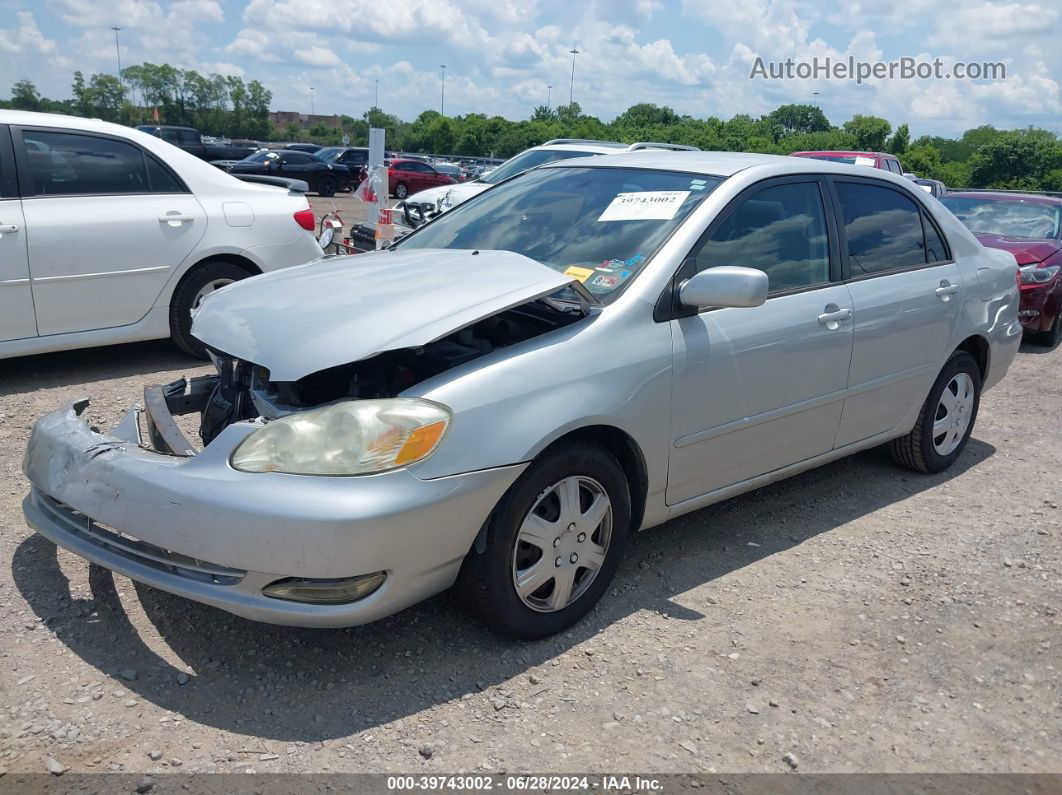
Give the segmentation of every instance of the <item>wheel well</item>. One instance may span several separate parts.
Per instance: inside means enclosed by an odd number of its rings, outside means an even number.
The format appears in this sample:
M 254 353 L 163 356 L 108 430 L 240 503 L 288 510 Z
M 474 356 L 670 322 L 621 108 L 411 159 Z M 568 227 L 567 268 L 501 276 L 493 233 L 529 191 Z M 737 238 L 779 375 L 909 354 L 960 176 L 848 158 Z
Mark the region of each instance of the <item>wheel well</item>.
M 613 426 L 603 425 L 593 425 L 573 430 L 556 440 L 550 446 L 577 440 L 587 440 L 603 447 L 613 454 L 622 467 L 629 486 L 631 499 L 631 532 L 640 528 L 645 512 L 648 483 L 647 467 L 642 453 L 636 441 L 627 433 Z
M 988 342 L 985 338 L 978 335 L 972 335 L 966 339 L 955 349 L 965 351 L 974 358 L 978 365 L 982 381 L 984 381 L 987 377 L 990 361 L 990 355 Z
M 182 280 L 198 267 L 206 262 L 219 261 L 230 263 L 244 269 L 250 276 L 259 275 L 262 273 L 261 269 L 252 261 L 244 257 L 233 254 L 214 254 L 199 261 L 189 268 L 182 278 Z

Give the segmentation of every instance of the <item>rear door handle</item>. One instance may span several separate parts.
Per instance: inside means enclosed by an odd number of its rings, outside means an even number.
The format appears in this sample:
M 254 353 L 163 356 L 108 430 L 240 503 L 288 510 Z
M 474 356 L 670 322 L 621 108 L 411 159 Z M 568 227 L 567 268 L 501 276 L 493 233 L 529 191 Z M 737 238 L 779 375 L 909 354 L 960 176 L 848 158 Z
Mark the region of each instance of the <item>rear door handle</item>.
M 935 289 L 935 294 L 944 301 L 948 301 L 950 296 L 956 294 L 959 290 L 959 286 L 951 284 L 946 280 L 942 280 L 939 287 Z
M 16 224 L 0 224 L 0 234 L 7 233 L 11 233 L 19 231 L 20 226 Z
M 183 222 L 191 222 L 195 220 L 195 217 L 191 215 L 181 214 L 168 214 L 166 215 L 161 215 L 158 219 L 160 223 L 169 223 L 174 222 L 178 223 Z
M 831 329 L 836 329 L 841 321 L 850 319 L 852 315 L 852 311 L 849 307 L 844 309 L 836 309 L 823 313 L 818 316 L 818 322 L 822 325 L 826 326 Z M 828 311 L 831 308 L 827 307 Z

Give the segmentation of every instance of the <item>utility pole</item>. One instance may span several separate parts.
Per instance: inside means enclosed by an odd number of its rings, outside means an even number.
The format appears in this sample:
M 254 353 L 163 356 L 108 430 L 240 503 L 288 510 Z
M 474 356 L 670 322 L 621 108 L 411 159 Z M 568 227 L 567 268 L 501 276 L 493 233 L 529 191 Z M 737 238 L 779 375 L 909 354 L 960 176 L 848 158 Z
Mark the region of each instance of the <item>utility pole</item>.
M 313 116 L 315 111 L 315 90 L 313 86 L 310 87 L 311 97 L 311 116 Z
M 374 82 L 375 86 L 374 93 L 374 107 L 377 108 L 379 107 L 378 100 L 378 88 L 379 80 L 375 78 Z
M 547 85 L 547 109 L 551 108 L 551 93 L 552 85 Z
M 120 50 L 118 33 L 122 28 L 115 26 L 111 28 L 115 34 L 116 51 L 118 71 L 118 77 L 121 89 L 124 97 L 124 84 L 122 76 L 122 70 L 120 56 Z
M 572 62 L 571 80 L 570 89 L 569 105 L 573 104 L 574 77 L 576 56 L 581 52 L 574 48 L 569 52 L 573 55 Z
M 444 109 L 445 95 L 445 85 L 446 65 L 440 65 L 441 75 L 441 92 L 440 111 L 440 115 L 445 115 Z

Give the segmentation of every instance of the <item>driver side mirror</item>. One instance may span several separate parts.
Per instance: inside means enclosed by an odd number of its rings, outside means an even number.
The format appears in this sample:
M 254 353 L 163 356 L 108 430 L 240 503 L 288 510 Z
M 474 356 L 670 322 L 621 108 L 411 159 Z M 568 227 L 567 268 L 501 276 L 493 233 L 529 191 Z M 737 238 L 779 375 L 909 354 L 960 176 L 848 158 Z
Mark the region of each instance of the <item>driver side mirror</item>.
M 721 266 L 702 270 L 683 282 L 679 288 L 679 300 L 682 305 L 693 308 L 716 307 L 753 307 L 762 305 L 766 300 L 769 283 L 768 276 L 764 271 L 752 268 L 735 266 Z

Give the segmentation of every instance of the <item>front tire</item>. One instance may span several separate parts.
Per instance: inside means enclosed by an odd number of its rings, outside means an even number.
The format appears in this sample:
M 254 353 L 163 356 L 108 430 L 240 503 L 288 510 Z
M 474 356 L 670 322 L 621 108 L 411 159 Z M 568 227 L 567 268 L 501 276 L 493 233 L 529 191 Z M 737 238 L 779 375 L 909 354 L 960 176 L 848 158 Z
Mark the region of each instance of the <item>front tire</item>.
M 209 260 L 196 266 L 185 275 L 174 292 L 170 304 L 170 319 L 171 338 L 184 351 L 199 358 L 208 358 L 205 346 L 191 335 L 192 311 L 208 293 L 251 275 L 248 271 L 230 262 L 215 260 Z
M 627 542 L 631 520 L 630 491 L 622 469 L 612 454 L 597 446 L 583 442 L 560 445 L 543 453 L 507 492 L 488 521 L 486 547 L 482 554 L 472 548 L 465 560 L 458 579 L 458 588 L 468 608 L 494 631 L 527 640 L 545 637 L 566 629 L 582 618 L 605 593 L 617 569 Z
M 975 359 L 966 351 L 957 351 L 950 358 L 938 376 L 921 409 L 914 427 L 908 434 L 890 442 L 890 451 L 894 460 L 908 468 L 923 473 L 941 472 L 951 466 L 964 450 L 975 423 L 982 386 L 980 369 Z
M 402 201 L 408 197 L 408 188 L 404 183 L 400 183 L 396 185 L 394 192 L 394 196 Z

